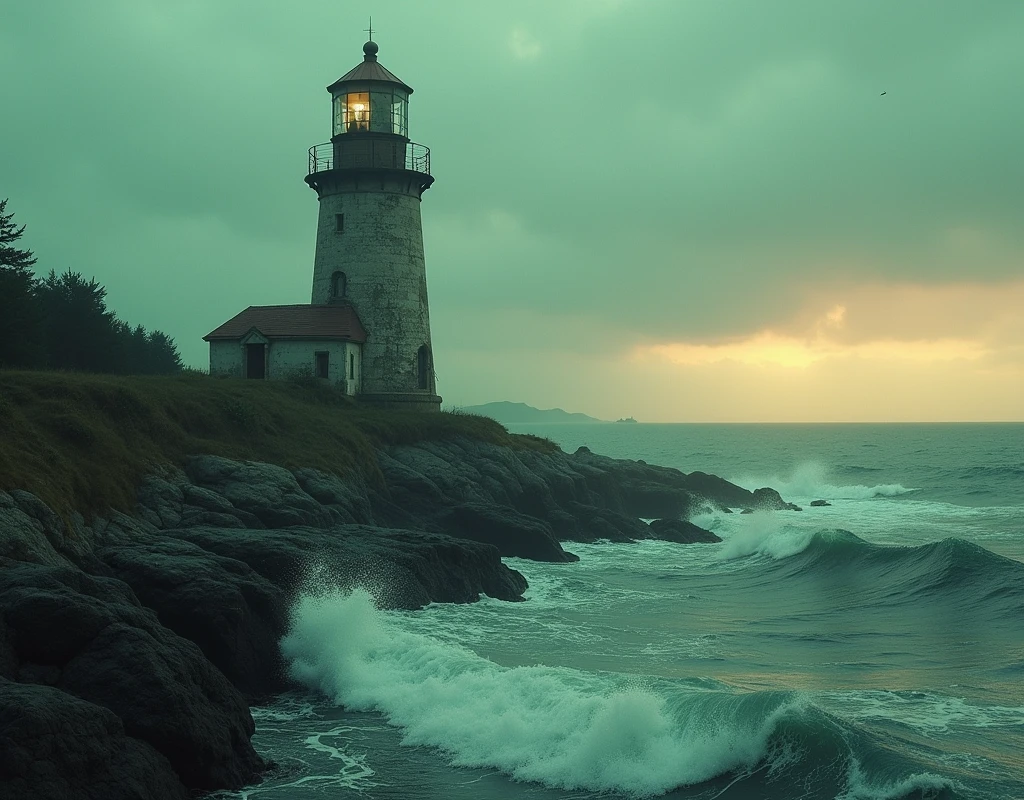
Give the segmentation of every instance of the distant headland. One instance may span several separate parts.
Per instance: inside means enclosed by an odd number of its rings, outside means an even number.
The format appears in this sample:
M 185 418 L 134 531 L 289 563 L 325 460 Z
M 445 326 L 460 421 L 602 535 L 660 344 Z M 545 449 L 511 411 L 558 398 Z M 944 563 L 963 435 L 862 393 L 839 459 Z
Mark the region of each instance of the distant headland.
M 480 415 L 489 417 L 503 424 L 536 423 L 602 423 L 608 420 L 603 420 L 578 412 L 567 412 L 560 408 L 548 409 L 539 409 L 524 403 L 518 402 L 499 401 L 479 405 L 462 407 L 458 409 L 464 413 Z

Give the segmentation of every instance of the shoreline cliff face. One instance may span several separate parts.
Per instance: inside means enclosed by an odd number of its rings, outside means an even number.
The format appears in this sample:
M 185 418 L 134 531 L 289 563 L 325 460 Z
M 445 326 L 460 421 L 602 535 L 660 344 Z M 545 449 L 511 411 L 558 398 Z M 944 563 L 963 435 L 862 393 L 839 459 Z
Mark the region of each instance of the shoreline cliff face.
M 88 521 L 74 513 L 69 524 L 38 498 L 25 490 L 0 491 L 0 753 L 0 783 L 16 795 L 43 798 L 184 798 L 190 791 L 238 787 L 256 780 L 266 766 L 248 743 L 254 729 L 248 703 L 289 688 L 277 643 L 287 630 L 291 604 L 298 594 L 328 588 L 363 586 L 386 608 L 416 609 L 430 602 L 474 602 L 482 594 L 509 601 L 521 600 L 527 581 L 500 561 L 503 555 L 557 562 L 577 560 L 562 542 L 662 538 L 683 543 L 718 540 L 685 520 L 704 508 L 790 508 L 772 489 L 751 493 L 719 478 L 597 456 L 583 448 L 573 455 L 457 438 L 381 447 L 375 454 L 379 474 L 351 473 L 344 479 L 323 471 L 199 454 L 144 478 L 133 514 L 114 512 Z M 649 527 L 638 518 L 660 518 Z

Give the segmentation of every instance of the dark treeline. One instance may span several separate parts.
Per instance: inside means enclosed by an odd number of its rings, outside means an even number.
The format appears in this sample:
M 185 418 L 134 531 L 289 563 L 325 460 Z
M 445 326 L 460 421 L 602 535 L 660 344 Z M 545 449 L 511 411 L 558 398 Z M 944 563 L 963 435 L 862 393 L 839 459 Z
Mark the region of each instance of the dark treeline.
M 80 274 L 69 270 L 59 275 L 52 271 L 40 280 L 31 269 L 36 262 L 32 251 L 15 247 L 24 232 L 24 225 L 17 227 L 4 199 L 0 201 L 0 368 L 59 369 L 126 374 L 163 374 L 181 371 L 182 363 L 174 341 L 161 331 L 148 331 L 141 325 L 133 327 L 120 320 L 106 306 L 106 290 L 94 280 L 87 280 Z

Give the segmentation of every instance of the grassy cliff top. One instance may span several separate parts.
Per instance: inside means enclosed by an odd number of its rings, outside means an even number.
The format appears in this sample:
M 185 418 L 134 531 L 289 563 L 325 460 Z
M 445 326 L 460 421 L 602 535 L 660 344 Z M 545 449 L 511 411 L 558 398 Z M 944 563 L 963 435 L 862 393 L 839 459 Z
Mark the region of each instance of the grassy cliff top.
M 235 459 L 264 461 L 288 467 L 310 467 L 342 475 L 361 470 L 371 481 L 379 476 L 374 454 L 378 446 L 462 437 L 518 448 L 552 450 L 556 447 L 546 440 L 514 435 L 489 418 L 461 414 L 384 411 L 359 407 L 336 390 L 313 381 L 291 382 L 247 381 L 194 374 L 175 376 L 115 376 L 69 373 L 0 371 L 0 490 L 27 489 L 64 515 L 74 509 L 88 515 L 111 509 L 131 510 L 141 477 L 167 466 L 180 466 L 190 454 L 215 454 Z

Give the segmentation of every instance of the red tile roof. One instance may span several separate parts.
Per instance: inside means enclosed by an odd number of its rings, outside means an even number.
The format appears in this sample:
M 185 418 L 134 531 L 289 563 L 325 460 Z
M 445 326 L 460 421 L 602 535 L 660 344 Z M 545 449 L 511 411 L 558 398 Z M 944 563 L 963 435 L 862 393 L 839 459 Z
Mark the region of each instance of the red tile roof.
M 323 338 L 344 339 L 362 343 L 366 338 L 366 333 L 353 307 L 349 305 L 318 305 L 298 304 L 300 305 L 251 306 L 246 309 L 204 337 L 205 341 L 243 338 L 254 328 L 268 339 L 288 339 Z

